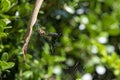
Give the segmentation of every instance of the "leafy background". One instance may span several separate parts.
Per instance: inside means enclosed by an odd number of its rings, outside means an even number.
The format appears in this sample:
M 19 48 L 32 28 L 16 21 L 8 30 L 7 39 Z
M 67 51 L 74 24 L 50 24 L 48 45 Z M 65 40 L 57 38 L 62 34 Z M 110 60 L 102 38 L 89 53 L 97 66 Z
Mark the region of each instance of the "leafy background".
M 23 56 L 21 50 L 24 41 L 24 37 L 27 29 L 28 20 L 30 19 L 31 14 L 35 1 L 33 0 L 0 0 L 0 79 L 3 80 L 120 80 L 120 22 L 119 24 L 120 18 L 120 0 L 55 0 L 53 1 L 49 0 L 45 0 L 40 11 L 39 12 L 38 19 L 34 27 L 33 33 L 29 44 L 26 63 L 23 63 Z M 38 31 L 41 27 L 47 32 L 53 32 L 58 33 L 58 36 L 49 36 L 45 37 L 40 35 Z

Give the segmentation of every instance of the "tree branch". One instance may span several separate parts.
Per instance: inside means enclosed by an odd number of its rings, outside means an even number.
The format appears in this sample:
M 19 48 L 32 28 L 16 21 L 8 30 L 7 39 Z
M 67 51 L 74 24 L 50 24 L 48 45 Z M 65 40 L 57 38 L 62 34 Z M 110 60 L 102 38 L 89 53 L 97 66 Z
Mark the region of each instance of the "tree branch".
M 37 19 L 38 13 L 41 6 L 43 2 L 43 0 L 36 0 L 35 5 L 33 10 L 32 15 L 28 24 L 27 31 L 25 38 L 24 44 L 22 48 L 23 55 L 24 57 L 24 61 L 26 61 L 26 57 L 27 47 L 32 33 L 33 27 Z

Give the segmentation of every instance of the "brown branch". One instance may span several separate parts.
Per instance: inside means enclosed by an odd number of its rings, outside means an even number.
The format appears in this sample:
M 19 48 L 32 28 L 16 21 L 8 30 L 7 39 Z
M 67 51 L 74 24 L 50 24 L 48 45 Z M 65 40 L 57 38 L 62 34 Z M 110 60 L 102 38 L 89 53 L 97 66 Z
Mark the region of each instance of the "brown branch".
M 36 0 L 36 1 L 32 14 L 31 18 L 28 24 L 27 31 L 25 38 L 24 44 L 22 48 L 23 55 L 24 57 L 24 61 L 26 61 L 26 57 L 27 47 L 32 33 L 33 27 L 37 19 L 37 16 L 40 8 L 43 2 L 43 0 Z

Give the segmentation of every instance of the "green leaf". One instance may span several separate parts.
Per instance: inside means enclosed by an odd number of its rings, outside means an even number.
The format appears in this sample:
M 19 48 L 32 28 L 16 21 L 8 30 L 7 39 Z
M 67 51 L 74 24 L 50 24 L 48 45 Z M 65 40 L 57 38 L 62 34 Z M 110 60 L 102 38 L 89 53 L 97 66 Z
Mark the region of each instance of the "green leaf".
M 1 60 L 6 61 L 9 59 L 8 53 L 4 52 L 2 55 Z
M 5 33 L 0 33 L 0 39 L 2 37 L 6 37 L 8 35 Z
M 46 43 L 45 42 L 44 48 L 44 52 L 45 54 L 49 54 L 49 49 L 50 49 L 48 44 Z
M 54 61 L 57 62 L 61 62 L 66 60 L 65 57 L 55 56 L 54 57 Z
M 3 12 L 7 12 L 10 8 L 11 4 L 9 0 L 2 0 L 1 3 L 2 8 L 1 11 Z
M 10 62 L 0 61 L 0 66 L 1 70 L 4 70 L 2 71 L 12 68 L 15 64 L 12 62 Z
M 31 71 L 26 71 L 22 74 L 27 78 L 28 78 L 33 75 L 33 72 Z
M 0 32 L 3 32 L 4 28 L 6 25 L 5 21 L 4 20 L 0 20 Z

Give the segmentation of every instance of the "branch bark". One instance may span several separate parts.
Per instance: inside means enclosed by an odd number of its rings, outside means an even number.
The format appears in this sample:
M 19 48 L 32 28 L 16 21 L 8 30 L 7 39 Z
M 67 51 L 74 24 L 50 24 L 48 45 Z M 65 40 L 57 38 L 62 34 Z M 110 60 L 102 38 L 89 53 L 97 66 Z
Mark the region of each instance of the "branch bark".
M 24 61 L 26 61 L 26 57 L 27 47 L 32 33 L 33 27 L 37 19 L 38 13 L 41 6 L 43 2 L 43 0 L 36 0 L 35 5 L 33 10 L 32 15 L 28 24 L 27 31 L 25 38 L 25 39 L 22 49 L 23 54 L 24 58 Z

